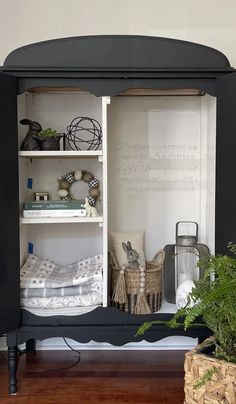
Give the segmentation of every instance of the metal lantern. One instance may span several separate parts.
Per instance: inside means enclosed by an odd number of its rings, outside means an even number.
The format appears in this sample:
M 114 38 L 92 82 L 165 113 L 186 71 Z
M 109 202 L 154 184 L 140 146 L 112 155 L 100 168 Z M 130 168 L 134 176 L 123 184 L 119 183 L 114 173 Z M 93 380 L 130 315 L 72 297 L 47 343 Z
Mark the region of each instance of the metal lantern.
M 176 222 L 176 243 L 171 245 L 166 245 L 164 248 L 165 253 L 164 274 L 164 289 L 165 299 L 170 303 L 175 303 L 176 291 L 181 283 L 188 280 L 192 281 L 197 280 L 202 276 L 201 269 L 196 265 L 199 259 L 209 254 L 209 248 L 204 244 L 198 243 L 198 225 L 196 222 L 182 221 Z M 180 234 L 180 227 L 183 223 L 185 227 L 194 229 L 191 234 Z

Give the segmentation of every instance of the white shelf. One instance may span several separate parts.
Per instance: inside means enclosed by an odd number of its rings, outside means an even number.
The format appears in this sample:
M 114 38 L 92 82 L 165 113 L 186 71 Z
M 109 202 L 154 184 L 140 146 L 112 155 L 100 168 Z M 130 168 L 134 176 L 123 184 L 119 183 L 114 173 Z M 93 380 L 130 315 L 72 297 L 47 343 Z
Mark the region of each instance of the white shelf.
M 18 150 L 20 194 L 20 249 L 22 264 L 27 255 L 29 242 L 33 245 L 34 253 L 41 257 L 50 257 L 51 260 L 64 264 L 75 261 L 81 258 L 102 254 L 103 258 L 103 293 L 102 302 L 103 306 L 108 306 L 107 241 L 107 147 L 104 143 L 106 139 L 107 124 L 106 120 L 107 98 L 86 94 L 75 94 L 69 89 L 68 93 L 61 96 L 55 93 L 49 96 L 45 94 L 23 94 L 19 96 L 19 119 L 28 116 L 41 123 L 43 127 L 52 127 L 59 131 L 63 130 L 74 118 L 76 110 L 83 116 L 90 116 L 99 121 L 102 129 L 102 140 L 98 150 L 40 150 L 28 151 Z M 98 179 L 100 186 L 100 198 L 98 202 L 98 217 L 23 217 L 22 206 L 25 201 L 32 200 L 34 191 L 49 191 L 51 199 L 57 199 L 57 180 L 65 173 L 79 169 L 91 173 Z M 83 182 L 73 185 L 73 196 L 78 199 L 88 194 L 88 184 Z M 24 138 L 27 128 L 19 125 L 19 145 Z M 28 187 L 28 179 L 33 180 L 32 189 Z
M 103 218 L 102 216 L 99 216 L 95 217 L 56 217 L 52 218 L 48 217 L 43 218 L 25 218 L 21 217 L 20 219 L 20 223 L 23 224 L 39 224 L 68 223 L 101 223 L 103 222 Z
M 19 157 L 32 158 L 78 158 L 82 157 L 86 158 L 97 157 L 101 157 L 102 155 L 102 150 L 90 151 L 86 150 L 82 151 L 62 151 L 58 150 L 60 151 L 19 151 Z

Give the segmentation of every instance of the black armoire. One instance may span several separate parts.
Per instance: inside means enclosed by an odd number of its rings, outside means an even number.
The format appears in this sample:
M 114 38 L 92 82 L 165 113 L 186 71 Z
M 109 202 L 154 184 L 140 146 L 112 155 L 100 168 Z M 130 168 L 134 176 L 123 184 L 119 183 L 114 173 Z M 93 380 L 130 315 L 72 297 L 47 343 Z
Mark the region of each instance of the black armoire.
M 1 69 L 0 78 L 0 109 L 1 145 L 2 153 L 0 161 L 1 167 L 1 200 L 0 221 L 1 225 L 0 280 L 0 334 L 7 334 L 7 342 L 9 353 L 9 393 L 16 393 L 16 346 L 26 341 L 41 340 L 52 337 L 68 337 L 80 342 L 88 342 L 92 340 L 99 342 L 107 342 L 118 345 L 141 340 L 135 334 L 139 325 L 148 320 L 166 320 L 173 316 L 169 313 L 158 313 L 144 316 L 127 314 L 111 306 L 108 295 L 107 304 L 81 316 L 67 316 L 40 317 L 20 309 L 20 285 L 19 281 L 20 261 L 20 229 L 22 224 L 19 220 L 21 213 L 19 203 L 19 153 L 17 105 L 17 99 L 26 92 L 33 94 L 47 91 L 63 93 L 81 90 L 97 97 L 116 97 L 122 93 L 139 91 L 140 96 L 148 94 L 159 95 L 195 92 L 201 96 L 208 94 L 216 99 L 216 120 L 215 197 L 214 240 L 216 253 L 226 253 L 228 241 L 236 241 L 236 216 L 234 212 L 234 175 L 236 171 L 236 136 L 235 132 L 236 122 L 236 73 L 222 53 L 210 47 L 183 41 L 163 38 L 127 35 L 104 35 L 100 36 L 75 37 L 46 41 L 22 47 L 10 53 Z M 170 330 L 165 326 L 160 325 L 152 328 L 145 336 L 146 340 L 152 342 L 171 335 L 186 335 L 202 339 L 210 334 L 207 329 L 195 327 L 186 332 L 182 329 Z

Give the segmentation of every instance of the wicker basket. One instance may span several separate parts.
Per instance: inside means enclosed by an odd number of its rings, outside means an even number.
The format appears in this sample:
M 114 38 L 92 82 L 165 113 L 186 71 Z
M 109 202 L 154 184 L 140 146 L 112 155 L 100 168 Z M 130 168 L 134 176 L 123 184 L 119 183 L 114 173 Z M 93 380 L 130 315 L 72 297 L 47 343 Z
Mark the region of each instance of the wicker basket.
M 127 268 L 124 272 L 124 281 L 127 298 L 126 302 L 122 299 L 114 299 L 114 293 L 121 271 L 115 258 L 113 253 L 109 253 L 109 259 L 111 270 L 112 282 L 112 295 L 113 293 L 112 305 L 127 313 L 136 314 L 148 314 L 159 310 L 161 305 L 162 279 L 162 272 L 164 260 L 164 251 L 159 251 L 151 261 L 146 261 L 145 279 L 145 289 L 144 293 L 146 302 L 146 309 L 137 310 L 137 304 L 139 299 L 140 287 L 140 271 Z
M 217 359 L 211 356 L 201 353 L 201 350 L 212 340 L 208 339 L 185 355 L 185 404 L 220 404 L 224 403 L 231 404 L 236 403 L 236 364 Z M 194 387 L 197 382 L 207 373 L 207 371 L 214 372 L 210 380 L 205 383 L 202 387 L 198 388 Z

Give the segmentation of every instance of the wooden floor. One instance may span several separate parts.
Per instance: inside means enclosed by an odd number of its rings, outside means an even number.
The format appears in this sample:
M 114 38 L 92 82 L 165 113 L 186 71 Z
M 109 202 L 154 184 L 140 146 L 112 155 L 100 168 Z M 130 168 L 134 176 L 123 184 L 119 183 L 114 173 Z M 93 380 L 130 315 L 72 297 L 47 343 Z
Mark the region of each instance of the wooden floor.
M 7 365 L 5 357 L 0 356 L 0 404 L 16 404 L 80 404 L 89 403 L 93 404 L 102 403 L 110 404 L 133 403 L 140 404 L 159 403 L 183 404 L 184 398 L 183 388 L 184 380 L 183 364 L 184 360 L 184 351 L 81 351 L 80 362 L 74 366 L 68 367 L 76 361 L 78 353 L 71 351 L 38 351 L 34 356 L 19 355 L 17 378 L 18 382 L 18 392 L 16 396 L 9 396 L 7 390 Z

